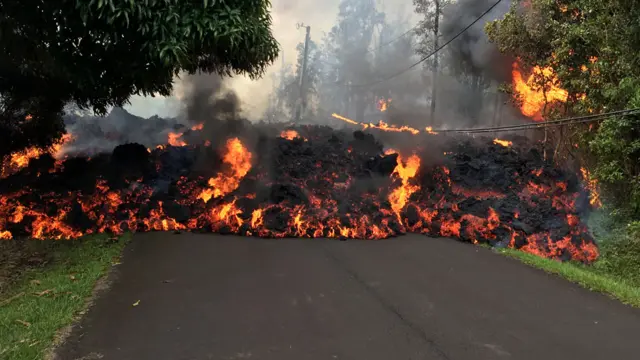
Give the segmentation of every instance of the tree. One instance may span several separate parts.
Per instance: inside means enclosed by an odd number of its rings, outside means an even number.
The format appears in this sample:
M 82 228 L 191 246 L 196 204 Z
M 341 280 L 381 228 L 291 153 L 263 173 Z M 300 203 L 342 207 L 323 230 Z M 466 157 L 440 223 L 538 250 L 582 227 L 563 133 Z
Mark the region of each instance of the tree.
M 640 55 L 637 50 L 640 46 L 640 9 L 634 1 L 622 0 L 601 1 L 593 0 L 531 0 L 515 3 L 503 19 L 489 24 L 486 29 L 490 39 L 503 51 L 517 56 L 525 69 L 535 65 L 552 67 L 558 81 L 568 93 L 568 100 L 563 107 L 563 115 L 580 115 L 640 107 Z M 572 129 L 582 141 L 586 161 L 592 165 L 594 174 L 606 188 L 610 200 L 634 216 L 640 214 L 640 134 L 640 119 L 637 115 L 606 119 L 599 125 L 580 126 L 576 125 Z M 548 79 L 540 79 L 540 85 L 543 89 Z
M 229 75 L 233 73 L 259 77 L 278 55 L 278 44 L 272 35 L 268 0 L 199 1 L 167 0 L 128 1 L 122 0 L 93 0 L 27 1 L 8 0 L 0 2 L 0 87 L 2 117 L 0 123 L 2 133 L 0 154 L 29 144 L 46 145 L 62 132 L 60 115 L 66 102 L 72 102 L 83 108 L 93 108 L 98 114 L 104 114 L 109 106 L 123 106 L 133 94 L 169 96 L 171 92 L 173 77 L 184 71 L 191 74 L 199 71 Z M 24 122 L 26 115 L 31 115 L 32 121 Z
M 415 30 L 421 39 L 420 44 L 416 50 L 422 56 L 426 56 L 437 50 L 439 46 L 440 30 L 440 23 L 443 13 L 443 9 L 449 2 L 449 0 L 414 0 L 415 12 L 419 14 L 423 15 L 424 19 L 420 26 Z M 431 121 L 435 122 L 436 103 L 438 66 L 439 54 L 435 53 L 428 62 L 424 62 L 431 67 L 431 83 L 430 106 L 430 113 Z

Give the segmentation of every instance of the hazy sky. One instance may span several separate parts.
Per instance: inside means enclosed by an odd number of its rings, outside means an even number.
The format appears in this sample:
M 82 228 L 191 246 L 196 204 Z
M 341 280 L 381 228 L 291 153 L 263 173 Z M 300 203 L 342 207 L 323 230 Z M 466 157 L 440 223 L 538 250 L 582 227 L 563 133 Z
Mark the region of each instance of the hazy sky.
M 305 29 L 296 29 L 296 23 L 301 22 L 311 27 L 311 38 L 318 41 L 322 39 L 324 32 L 328 32 L 335 22 L 340 0 L 272 0 L 273 33 L 284 53 L 284 60 L 289 63 L 294 62 L 296 55 L 295 50 L 297 43 L 304 41 Z M 235 90 L 242 102 L 242 109 L 248 117 L 257 117 L 263 112 L 267 104 L 267 98 L 273 86 L 271 74 L 278 72 L 281 66 L 282 59 L 278 58 L 262 79 L 253 81 L 245 77 L 234 77 L 227 84 Z M 131 99 L 131 105 L 125 108 L 138 116 L 148 117 L 157 114 L 161 116 L 175 116 L 179 110 L 175 99 L 167 99 L 162 97 L 150 98 L 135 96 Z M 377 0 L 379 10 L 385 10 L 391 17 L 395 13 L 412 11 L 412 0 Z M 176 93 L 179 93 L 179 83 L 177 86 Z

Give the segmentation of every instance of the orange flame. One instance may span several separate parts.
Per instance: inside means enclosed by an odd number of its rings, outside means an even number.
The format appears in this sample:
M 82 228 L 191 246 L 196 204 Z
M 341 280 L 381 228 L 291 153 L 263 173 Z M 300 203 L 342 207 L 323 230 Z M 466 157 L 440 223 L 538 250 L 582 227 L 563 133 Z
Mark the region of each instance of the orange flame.
M 234 191 L 238 187 L 240 182 L 252 167 L 251 163 L 252 155 L 244 145 L 238 138 L 231 138 L 226 143 L 226 153 L 223 158 L 223 162 L 229 167 L 227 173 L 220 173 L 215 177 L 209 179 L 208 184 L 210 188 L 204 189 L 198 197 L 207 203 L 211 198 L 220 197 Z
M 585 167 L 581 167 L 580 171 L 581 171 L 583 178 L 586 183 L 585 185 L 589 191 L 589 201 L 592 206 L 597 208 L 602 206 L 602 204 L 598 188 L 598 183 L 597 179 L 593 179 L 590 174 L 590 173 Z
M 183 134 L 184 133 L 179 133 L 169 132 L 168 137 L 168 142 L 171 146 L 180 147 L 185 146 L 188 144 L 181 138 Z
M 401 156 L 397 156 L 397 164 L 393 174 L 401 179 L 401 185 L 392 191 L 389 196 L 389 200 L 391 204 L 391 208 L 395 212 L 399 219 L 401 219 L 401 212 L 404 208 L 412 194 L 420 189 L 420 186 L 408 184 L 411 178 L 415 177 L 420 166 L 420 158 L 414 154 L 407 159 L 406 164 L 403 164 Z
M 540 68 L 539 66 L 534 67 L 531 74 L 525 80 L 517 62 L 513 62 L 512 79 L 514 89 L 522 103 L 520 109 L 525 116 L 530 117 L 536 121 L 542 121 L 544 113 L 542 114 L 545 104 L 557 101 L 562 102 L 566 102 L 568 97 L 568 92 L 556 85 L 558 81 L 556 75 L 551 67 Z M 546 79 L 545 87 L 547 87 L 546 91 L 535 81 L 540 78 Z
M 497 144 L 505 147 L 509 147 L 513 145 L 513 142 L 511 141 L 503 140 L 495 138 L 493 141 L 494 144 Z
M 298 132 L 294 130 L 290 129 L 288 130 L 284 130 L 280 133 L 280 137 L 289 140 L 293 140 L 297 138 L 301 138 L 305 140 L 303 141 L 307 141 L 307 139 L 300 136 Z
M 380 112 L 385 112 L 388 108 L 388 107 L 392 100 L 391 99 L 385 100 L 387 99 L 379 99 L 377 102 L 377 107 Z
M 191 127 L 191 130 L 194 131 L 198 131 L 203 129 L 204 125 L 204 123 L 200 123 L 200 124 L 195 125 Z

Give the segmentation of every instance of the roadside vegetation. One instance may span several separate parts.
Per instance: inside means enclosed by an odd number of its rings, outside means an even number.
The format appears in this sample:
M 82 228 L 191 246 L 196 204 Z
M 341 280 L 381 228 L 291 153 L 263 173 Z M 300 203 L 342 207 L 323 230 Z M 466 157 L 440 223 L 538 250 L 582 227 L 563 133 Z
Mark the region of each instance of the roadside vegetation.
M 546 120 L 640 108 L 640 55 L 637 50 L 640 46 L 640 10 L 633 1 L 619 0 L 606 1 L 588 0 L 532 0 L 513 2 L 511 9 L 504 17 L 488 24 L 485 29 L 489 38 L 503 53 L 511 55 L 526 67 L 550 68 L 554 71 L 536 78 L 538 88 L 548 90 L 551 85 L 559 85 L 567 91 L 567 101 L 560 106 L 546 105 L 543 116 Z M 555 160 L 560 163 L 576 163 L 588 169 L 593 181 L 597 182 L 604 207 L 592 215 L 590 227 L 599 243 L 601 254 L 597 262 L 589 266 L 560 263 L 509 250 L 502 251 L 507 255 L 518 258 L 531 265 L 556 273 L 593 290 L 602 291 L 633 305 L 640 306 L 640 205 L 640 115 L 609 117 L 602 121 L 548 129 L 546 136 L 557 151 Z M 512 92 L 508 85 L 503 90 Z
M 112 266 L 117 265 L 128 236 L 113 239 L 103 235 L 93 235 L 76 240 L 64 241 L 16 240 L 0 242 L 0 322 L 0 359 L 24 360 L 41 359 L 62 336 L 61 330 L 70 325 L 84 312 L 90 303 L 92 294 L 98 282 L 106 281 L 104 277 Z

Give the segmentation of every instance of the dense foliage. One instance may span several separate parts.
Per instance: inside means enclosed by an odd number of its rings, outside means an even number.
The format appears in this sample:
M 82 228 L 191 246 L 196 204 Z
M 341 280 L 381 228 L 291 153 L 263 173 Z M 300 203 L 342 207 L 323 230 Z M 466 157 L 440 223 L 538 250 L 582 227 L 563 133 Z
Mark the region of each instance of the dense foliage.
M 1 0 L 0 5 L 0 93 L 2 97 L 0 127 L 0 154 L 30 144 L 45 145 L 63 131 L 60 116 L 64 103 L 73 102 L 82 108 L 92 108 L 102 114 L 111 106 L 122 106 L 133 94 L 152 95 L 170 95 L 173 78 L 182 71 L 193 73 L 199 71 L 227 74 L 246 74 L 253 77 L 260 76 L 278 55 L 278 44 L 272 35 L 268 0 L 197 1 L 171 0 L 90 0 L 31 1 Z M 27 115 L 32 115 L 32 121 L 23 121 Z
M 563 114 L 576 115 L 603 112 L 640 107 L 640 8 L 634 0 L 528 0 L 515 2 L 505 18 L 489 24 L 486 29 L 491 40 L 497 44 L 502 51 L 516 55 L 525 66 L 551 66 L 557 75 L 557 80 L 569 94 L 569 100 L 563 110 Z M 608 118 L 603 123 L 572 129 L 582 141 L 585 158 L 590 160 L 594 174 L 606 188 L 609 199 L 628 215 L 639 215 L 640 208 L 640 118 L 636 116 Z M 541 85 L 549 79 L 540 79 Z

